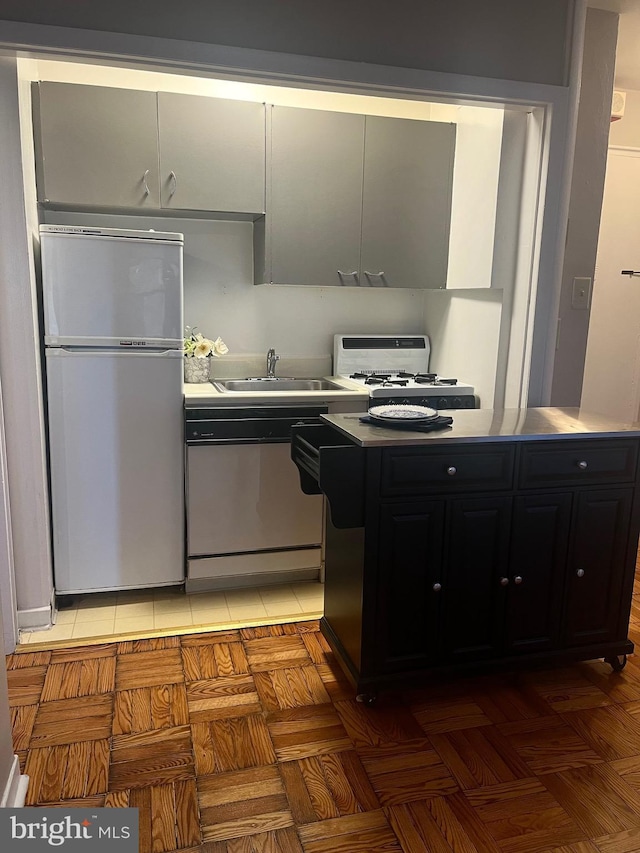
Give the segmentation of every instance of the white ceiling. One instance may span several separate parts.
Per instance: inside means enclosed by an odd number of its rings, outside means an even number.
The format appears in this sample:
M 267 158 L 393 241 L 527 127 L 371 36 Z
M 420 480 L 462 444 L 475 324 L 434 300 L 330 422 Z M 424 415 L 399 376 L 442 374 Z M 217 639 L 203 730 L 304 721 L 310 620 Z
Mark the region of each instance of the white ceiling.
M 615 86 L 619 89 L 631 89 L 640 90 L 640 0 L 589 0 L 588 5 L 592 7 L 610 10 L 620 14 L 616 63 Z

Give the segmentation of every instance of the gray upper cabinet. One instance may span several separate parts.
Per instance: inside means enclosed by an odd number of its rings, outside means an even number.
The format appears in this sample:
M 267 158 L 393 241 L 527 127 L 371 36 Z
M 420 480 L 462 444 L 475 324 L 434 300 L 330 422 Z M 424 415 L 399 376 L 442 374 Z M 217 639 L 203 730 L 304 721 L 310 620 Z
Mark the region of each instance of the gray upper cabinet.
M 47 82 L 34 85 L 38 199 L 42 203 L 109 208 L 136 208 L 210 211 L 257 216 L 265 212 L 265 104 L 186 95 Z
M 38 198 L 40 202 L 107 207 L 159 208 L 157 121 L 156 93 L 112 88 L 48 82 L 42 82 L 33 88 L 40 107 L 35 110 L 38 189 Z
M 456 127 L 452 124 L 273 106 L 271 114 L 271 148 L 268 168 L 266 221 L 255 226 L 256 283 L 422 288 L 446 288 Z
M 365 140 L 361 266 L 362 285 L 416 288 L 445 288 L 447 279 L 453 169 L 456 133 L 455 125 L 438 122 L 367 116 Z
M 264 268 L 259 268 L 260 258 L 256 252 L 257 281 L 285 284 L 331 285 L 352 284 L 359 273 L 364 129 L 364 116 L 344 113 L 274 106 L 271 112 L 271 156 L 267 202 Z
M 158 92 L 158 117 L 160 160 L 161 202 L 163 208 L 218 211 L 258 214 L 264 213 L 265 157 L 265 104 L 214 98 Z

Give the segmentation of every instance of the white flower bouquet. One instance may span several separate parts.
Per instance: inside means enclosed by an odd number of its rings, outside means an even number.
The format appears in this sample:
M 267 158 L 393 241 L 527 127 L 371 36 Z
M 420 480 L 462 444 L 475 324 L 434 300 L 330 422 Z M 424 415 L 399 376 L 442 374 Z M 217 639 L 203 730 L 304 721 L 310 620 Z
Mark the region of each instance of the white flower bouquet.
M 212 356 L 218 357 L 226 354 L 230 351 L 220 336 L 213 341 L 196 332 L 196 327 L 191 327 L 187 326 L 185 330 L 184 345 L 184 352 L 186 357 L 206 358 Z
M 184 369 L 185 381 L 189 383 L 209 381 L 209 358 L 222 356 L 229 352 L 228 347 L 220 337 L 213 340 L 205 338 L 203 334 L 196 332 L 196 327 L 186 326 L 183 349 L 185 357 Z

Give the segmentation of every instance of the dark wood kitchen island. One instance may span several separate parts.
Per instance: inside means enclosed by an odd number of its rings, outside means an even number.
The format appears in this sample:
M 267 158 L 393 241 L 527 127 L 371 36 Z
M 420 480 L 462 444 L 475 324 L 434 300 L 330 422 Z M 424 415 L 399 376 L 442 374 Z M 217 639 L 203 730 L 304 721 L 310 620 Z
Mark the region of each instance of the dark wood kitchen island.
M 292 456 L 299 469 L 303 492 L 325 494 L 327 501 L 325 552 L 325 613 L 320 627 L 363 701 L 373 701 L 378 688 L 421 683 L 429 675 L 538 662 L 564 662 L 602 657 L 619 670 L 634 647 L 627 636 L 640 522 L 639 472 L 640 424 L 626 424 L 571 408 L 539 408 L 522 410 L 469 410 L 452 412 L 453 425 L 440 431 L 424 433 L 361 423 L 359 414 L 324 416 L 322 425 L 293 427 Z

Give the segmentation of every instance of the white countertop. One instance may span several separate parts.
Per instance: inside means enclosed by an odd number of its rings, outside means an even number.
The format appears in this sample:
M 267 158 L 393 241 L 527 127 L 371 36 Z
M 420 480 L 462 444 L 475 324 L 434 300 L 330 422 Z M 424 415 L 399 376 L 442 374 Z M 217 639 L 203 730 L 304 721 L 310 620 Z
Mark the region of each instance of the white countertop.
M 215 406 L 265 404 L 315 404 L 323 402 L 332 403 L 340 402 L 347 403 L 352 401 L 361 403 L 355 410 L 362 410 L 362 403 L 368 400 L 368 392 L 358 387 L 354 383 L 331 376 L 321 377 L 341 386 L 341 390 L 297 391 L 275 391 L 221 392 L 211 382 L 194 384 L 190 383 L 183 383 L 185 408 L 196 408 L 204 406 Z

